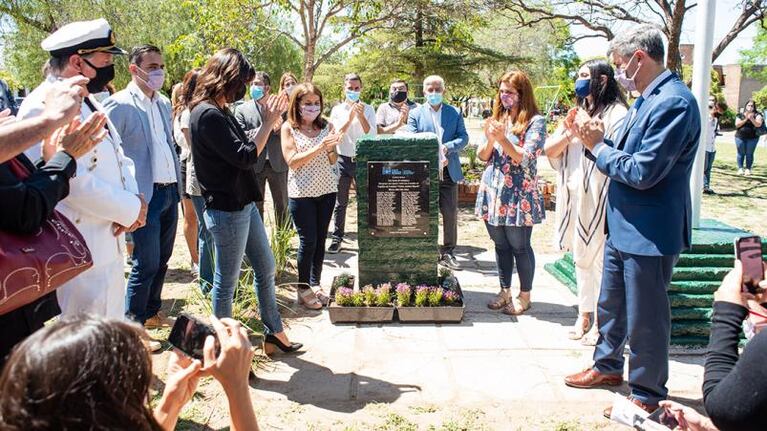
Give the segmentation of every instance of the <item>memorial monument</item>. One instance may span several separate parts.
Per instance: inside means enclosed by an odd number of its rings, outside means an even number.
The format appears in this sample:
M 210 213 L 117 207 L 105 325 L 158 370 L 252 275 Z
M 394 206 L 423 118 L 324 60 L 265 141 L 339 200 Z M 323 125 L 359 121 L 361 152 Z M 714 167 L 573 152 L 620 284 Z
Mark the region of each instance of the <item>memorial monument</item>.
M 439 194 L 439 147 L 436 134 L 401 135 L 397 134 L 360 138 L 357 142 L 357 176 L 359 265 L 358 286 L 391 282 L 406 282 L 413 285 L 424 284 L 437 285 Z

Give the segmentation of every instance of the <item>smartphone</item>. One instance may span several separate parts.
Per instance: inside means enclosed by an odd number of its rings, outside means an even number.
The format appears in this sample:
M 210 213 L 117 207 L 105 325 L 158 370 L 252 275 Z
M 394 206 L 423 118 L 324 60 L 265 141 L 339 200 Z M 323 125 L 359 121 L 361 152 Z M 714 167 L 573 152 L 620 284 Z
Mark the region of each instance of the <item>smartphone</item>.
M 647 419 L 662 425 L 672 430 L 676 428 L 679 425 L 677 420 L 675 419 L 673 415 L 668 412 L 665 407 L 661 407 L 656 409 L 653 413 L 649 415 Z
M 756 293 L 760 282 L 764 280 L 764 273 L 762 251 L 762 244 L 759 236 L 750 236 L 735 238 L 735 258 L 741 261 L 743 270 L 743 283 L 742 287 L 744 292 Z
M 215 338 L 216 357 L 220 354 L 220 345 L 213 327 L 189 315 L 183 314 L 178 316 L 172 329 L 168 340 L 173 346 L 194 359 L 203 360 L 205 339 L 210 335 Z

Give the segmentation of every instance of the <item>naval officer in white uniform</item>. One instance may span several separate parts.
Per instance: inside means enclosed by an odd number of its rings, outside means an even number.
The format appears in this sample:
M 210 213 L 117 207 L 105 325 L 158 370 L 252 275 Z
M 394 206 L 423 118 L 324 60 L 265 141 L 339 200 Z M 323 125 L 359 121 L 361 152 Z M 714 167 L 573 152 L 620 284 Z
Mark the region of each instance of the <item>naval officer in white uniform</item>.
M 107 122 L 108 133 L 105 138 L 88 153 L 77 160 L 76 176 L 70 181 L 70 194 L 56 208 L 72 221 L 82 234 L 93 256 L 93 267 L 56 290 L 63 316 L 86 312 L 109 318 L 123 319 L 125 306 L 125 280 L 123 267 L 124 233 L 136 229 L 144 224 L 146 215 L 146 204 L 138 192 L 134 174 L 133 162 L 122 153 L 119 136 L 111 123 Z M 114 76 L 113 55 L 126 53 L 115 45 L 114 33 L 105 19 L 71 23 L 60 28 L 41 43 L 41 47 L 51 55 L 47 78 L 22 103 L 17 117 L 27 118 L 39 115 L 42 111 L 46 92 L 53 82 L 78 75 L 89 77 L 88 90 L 91 94 L 102 92 Z M 80 114 L 83 120 L 102 107 L 91 95 L 83 99 Z M 39 143 L 25 152 L 32 161 L 40 158 L 42 147 Z

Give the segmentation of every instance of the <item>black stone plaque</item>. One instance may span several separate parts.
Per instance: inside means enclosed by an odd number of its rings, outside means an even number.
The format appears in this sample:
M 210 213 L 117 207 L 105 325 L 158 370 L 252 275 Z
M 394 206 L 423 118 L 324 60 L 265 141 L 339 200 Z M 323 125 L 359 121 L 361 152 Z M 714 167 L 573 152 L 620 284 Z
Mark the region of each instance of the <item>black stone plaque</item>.
M 430 174 L 428 161 L 415 161 L 411 162 L 368 162 L 368 219 L 369 235 L 377 237 L 422 237 L 429 234 L 429 200 Z

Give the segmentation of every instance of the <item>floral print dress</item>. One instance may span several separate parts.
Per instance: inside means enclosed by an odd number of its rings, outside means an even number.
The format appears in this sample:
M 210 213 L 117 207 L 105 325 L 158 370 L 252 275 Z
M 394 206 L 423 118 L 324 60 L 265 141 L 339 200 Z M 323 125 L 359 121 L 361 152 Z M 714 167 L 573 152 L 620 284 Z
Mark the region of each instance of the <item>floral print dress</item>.
M 492 153 L 482 177 L 474 213 L 492 226 L 530 226 L 541 223 L 545 216 L 543 197 L 538 190 L 537 159 L 543 152 L 546 136 L 546 125 L 544 116 L 537 115 L 531 119 L 525 132 L 521 138 L 508 131 L 506 137 L 513 144 L 522 147 L 525 153 L 521 162 L 514 162 L 510 156 L 504 153 L 500 144 L 495 143 Z

